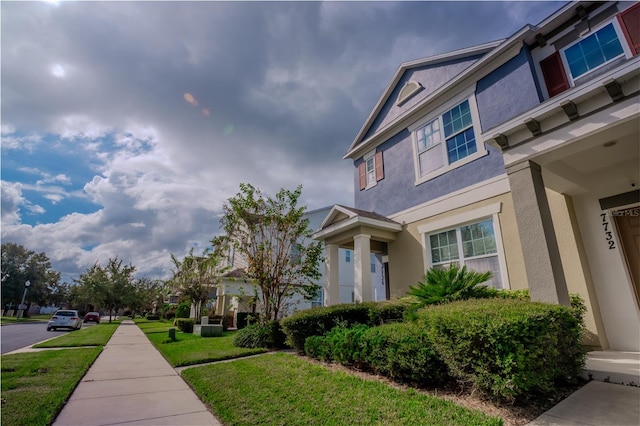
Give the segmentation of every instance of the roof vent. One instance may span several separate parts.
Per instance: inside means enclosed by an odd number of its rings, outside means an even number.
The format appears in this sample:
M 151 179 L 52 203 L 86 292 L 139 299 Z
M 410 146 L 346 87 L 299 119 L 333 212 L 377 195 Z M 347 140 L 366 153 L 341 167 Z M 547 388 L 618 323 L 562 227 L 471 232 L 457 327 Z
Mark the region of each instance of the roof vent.
M 418 82 L 414 81 L 407 81 L 404 85 L 397 97 L 396 104 L 397 106 L 401 106 L 403 104 L 420 91 L 425 88 Z

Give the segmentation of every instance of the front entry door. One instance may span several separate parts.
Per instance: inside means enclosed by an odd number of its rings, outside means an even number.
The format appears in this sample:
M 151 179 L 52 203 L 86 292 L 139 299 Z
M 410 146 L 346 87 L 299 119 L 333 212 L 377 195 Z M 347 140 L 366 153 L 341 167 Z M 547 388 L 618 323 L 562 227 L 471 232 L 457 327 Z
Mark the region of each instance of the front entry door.
M 637 302 L 640 306 L 640 207 L 637 207 L 615 212 L 615 222 L 620 235 L 623 252 L 627 262 L 632 280 Z

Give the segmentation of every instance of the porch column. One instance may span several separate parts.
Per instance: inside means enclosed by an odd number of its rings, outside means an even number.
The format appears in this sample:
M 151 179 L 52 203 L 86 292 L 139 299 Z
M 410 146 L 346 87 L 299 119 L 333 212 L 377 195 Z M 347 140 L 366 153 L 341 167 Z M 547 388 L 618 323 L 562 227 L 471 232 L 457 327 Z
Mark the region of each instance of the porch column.
M 370 235 L 361 234 L 354 237 L 354 298 L 356 302 L 361 302 L 372 301 L 372 296 L 370 248 Z
M 334 305 L 339 303 L 339 246 L 334 244 L 326 244 L 325 247 L 325 281 L 324 304 L 326 306 Z
M 568 292 L 553 224 L 541 172 L 541 168 L 537 163 L 526 161 L 507 168 L 521 244 L 523 252 L 526 273 L 532 301 L 566 305 L 570 306 Z

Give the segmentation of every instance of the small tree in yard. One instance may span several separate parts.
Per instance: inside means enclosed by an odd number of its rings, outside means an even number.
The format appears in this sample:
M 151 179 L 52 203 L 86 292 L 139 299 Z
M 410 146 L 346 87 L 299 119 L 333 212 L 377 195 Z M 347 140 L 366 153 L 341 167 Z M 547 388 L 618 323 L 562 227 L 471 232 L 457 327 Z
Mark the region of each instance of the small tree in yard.
M 249 184 L 240 184 L 240 192 L 228 200 L 223 209 L 221 224 L 225 234 L 212 240 L 214 246 L 221 249 L 231 247 L 248 262 L 247 276 L 254 280 L 259 290 L 258 300 L 263 321 L 277 320 L 287 302 L 296 294 L 300 294 L 308 300 L 314 297 L 319 287 L 312 281 L 319 278 L 318 263 L 321 257 L 322 250 L 319 242 L 311 242 L 310 238 L 312 233 L 308 220 L 303 217 L 306 207 L 297 206 L 303 187 L 298 186 L 295 191 L 281 189 L 274 198 L 267 197 L 258 189 Z
M 179 289 L 182 296 L 194 306 L 196 319 L 200 317 L 201 305 L 207 301 L 210 290 L 219 283 L 220 278 L 226 267 L 222 266 L 223 257 L 220 250 L 209 251 L 205 251 L 202 256 L 195 256 L 192 248 L 182 261 L 178 260 L 173 254 L 170 255 L 175 267 L 170 283 L 173 286 Z

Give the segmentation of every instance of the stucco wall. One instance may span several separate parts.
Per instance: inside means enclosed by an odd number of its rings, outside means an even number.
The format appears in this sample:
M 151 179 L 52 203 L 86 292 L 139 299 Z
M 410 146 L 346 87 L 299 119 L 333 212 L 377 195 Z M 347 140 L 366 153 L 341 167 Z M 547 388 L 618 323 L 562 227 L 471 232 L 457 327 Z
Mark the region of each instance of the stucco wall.
M 596 298 L 582 241 L 575 216 L 571 197 L 547 189 L 546 193 L 552 217 L 554 228 L 558 243 L 563 269 L 568 291 L 571 294 L 579 294 L 586 304 L 587 312 L 584 319 L 588 331 L 583 342 L 587 345 L 597 347 L 601 346 L 599 336 L 604 331 Z
M 413 68 L 406 71 L 396 86 L 370 128 L 365 135 L 365 139 L 376 133 L 380 129 L 406 111 L 407 111 L 419 102 L 427 97 L 476 61 L 480 56 L 476 55 L 468 58 L 445 62 L 439 64 Z M 395 105 L 399 93 L 406 82 L 412 80 L 421 83 L 424 89 L 422 90 L 400 106 Z
M 510 289 L 522 289 L 527 288 L 524 264 L 512 201 L 510 194 L 504 194 L 499 196 L 489 198 L 480 202 L 406 224 L 404 228 L 398 235 L 396 240 L 389 244 L 390 281 L 391 297 L 398 297 L 405 296 L 411 285 L 416 285 L 422 278 L 425 272 L 422 237 L 418 231 L 419 226 L 450 216 L 472 211 L 482 207 L 500 202 L 502 207 L 498 215 L 504 248 L 504 254 L 507 266 L 507 276 L 502 279 L 506 283 L 508 279 Z
M 384 179 L 378 181 L 377 185 L 367 190 L 359 190 L 357 168 L 362 160 L 355 161 L 354 183 L 355 187 L 355 208 L 371 211 L 384 215 L 388 215 L 399 212 L 414 206 L 499 175 L 504 173 L 504 166 L 502 155 L 491 146 L 487 146 L 487 155 L 421 184 L 416 186 L 412 145 L 409 130 L 404 130 L 377 148 L 383 152 Z
M 532 71 L 530 55 L 526 45 L 517 56 L 477 82 L 476 91 L 476 97 L 482 130 L 485 131 L 518 115 L 529 109 L 538 105 L 541 101 L 541 95 Z

